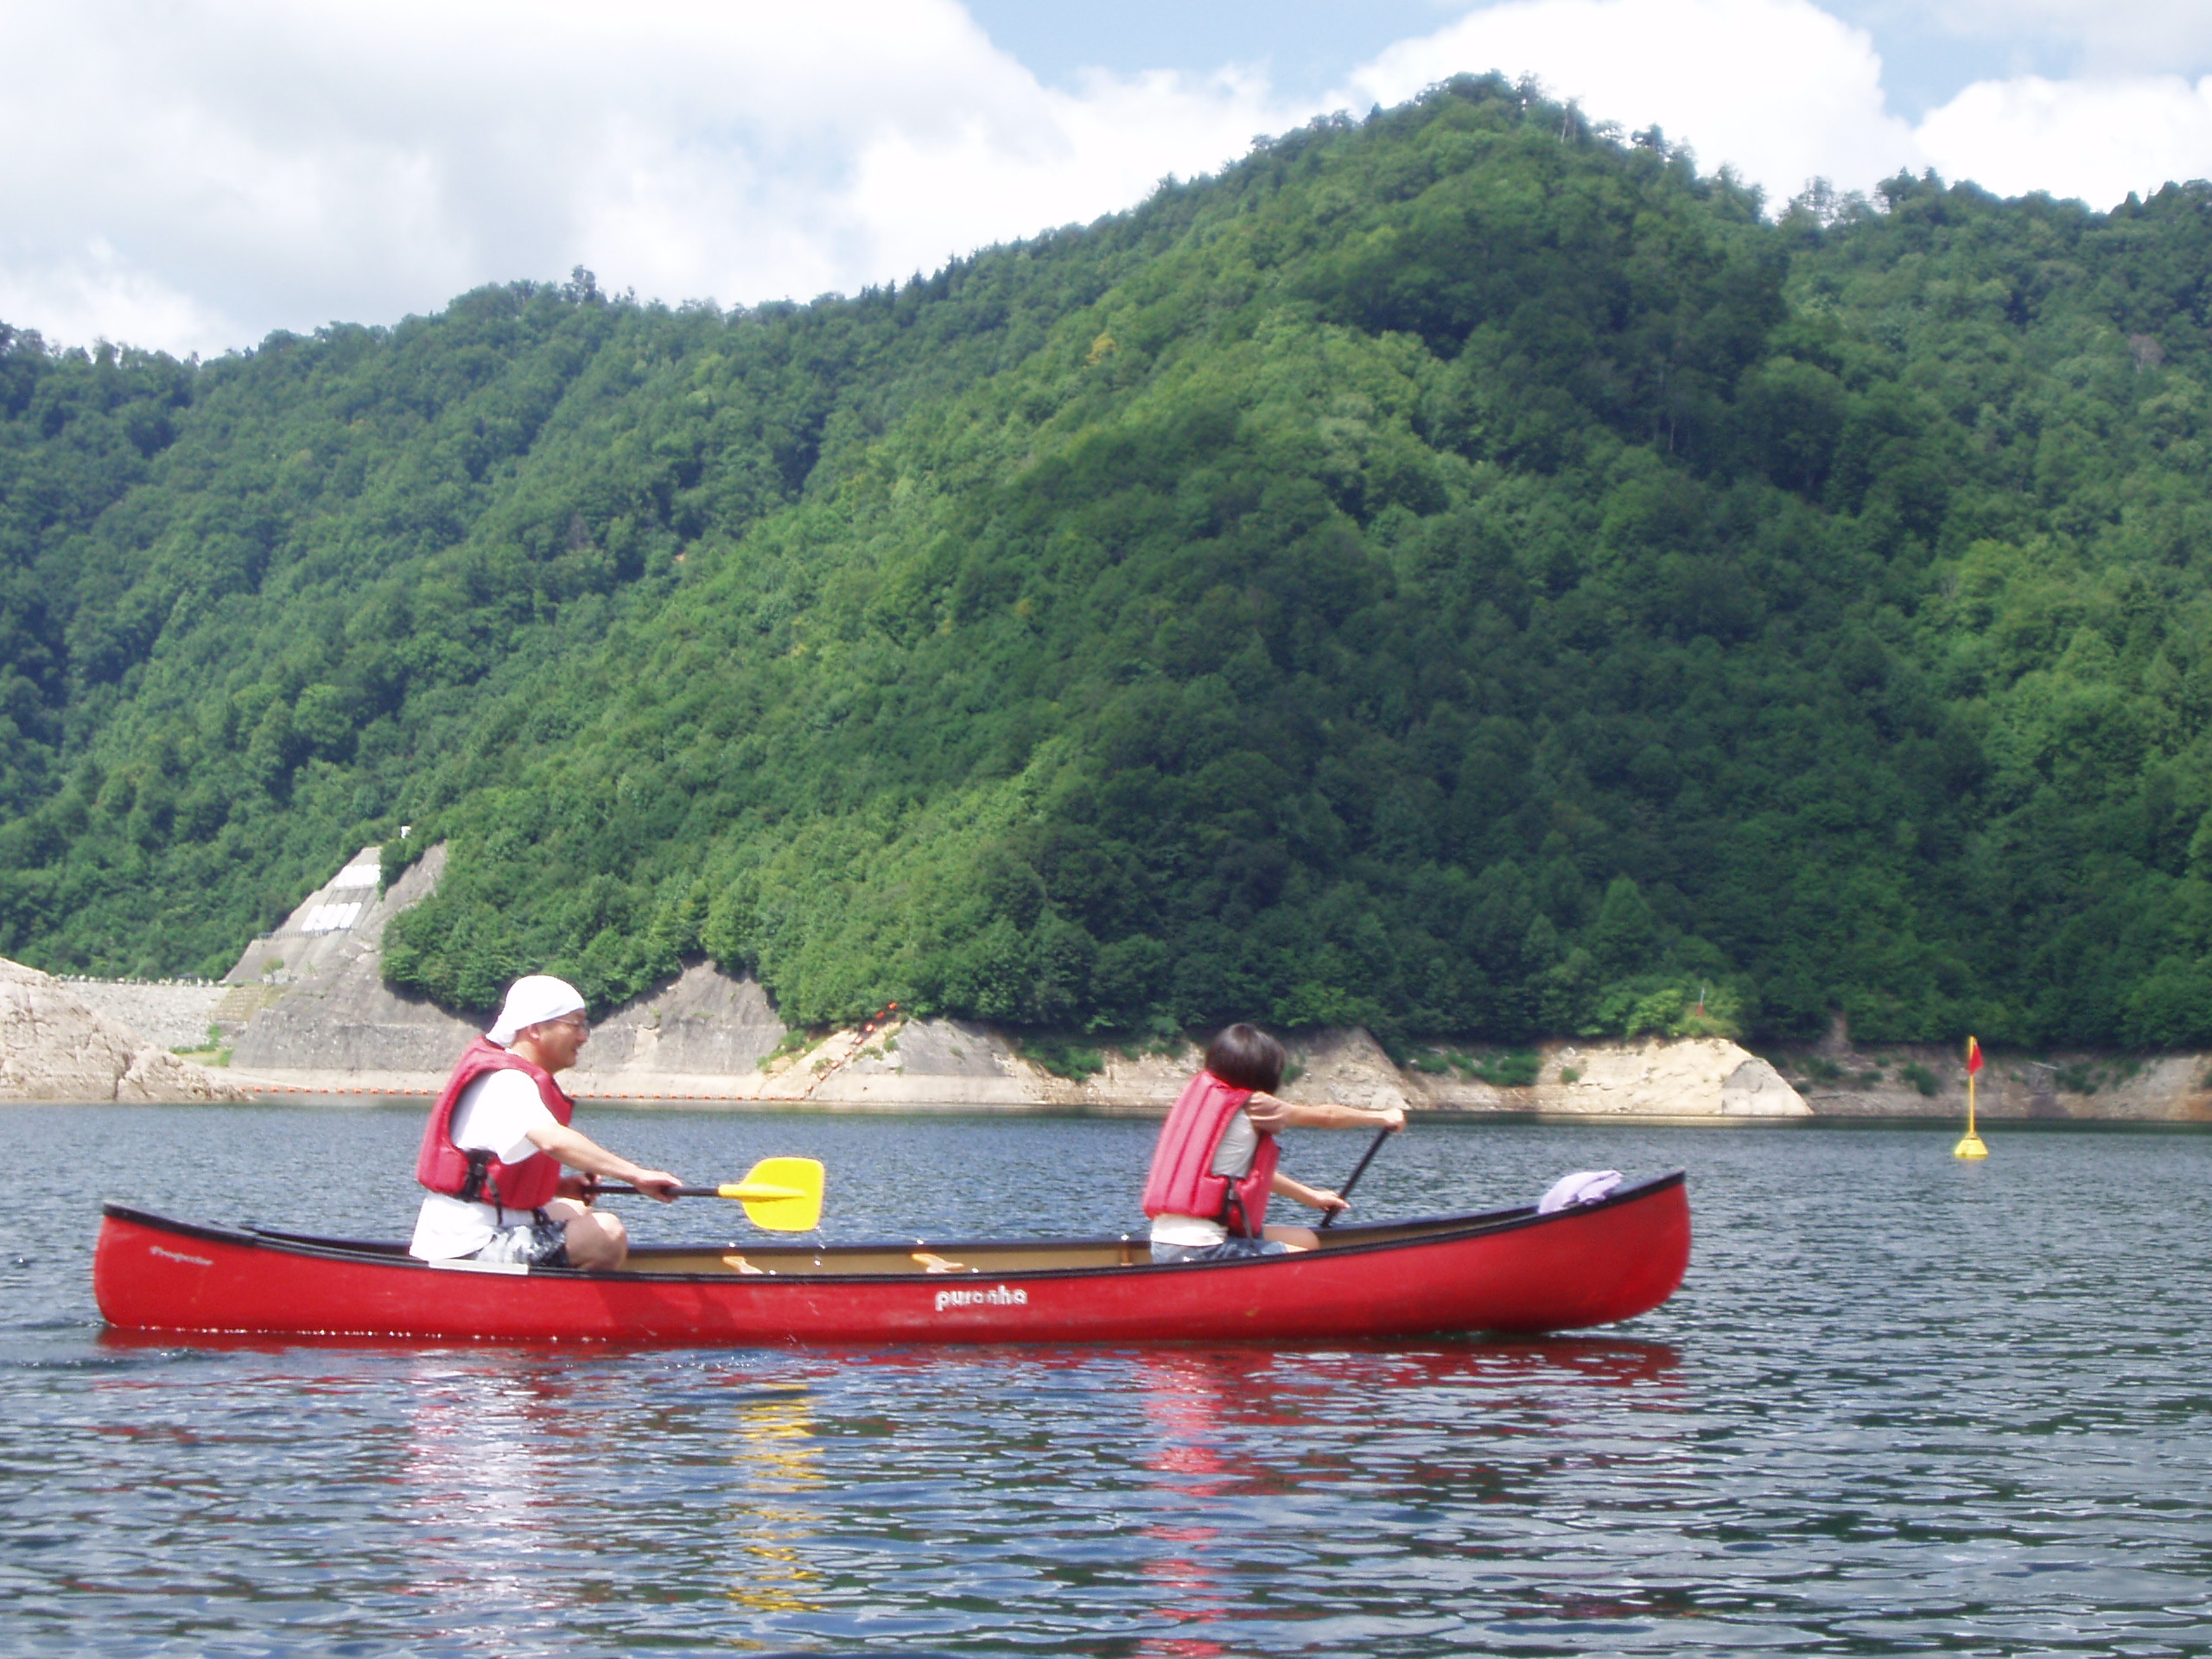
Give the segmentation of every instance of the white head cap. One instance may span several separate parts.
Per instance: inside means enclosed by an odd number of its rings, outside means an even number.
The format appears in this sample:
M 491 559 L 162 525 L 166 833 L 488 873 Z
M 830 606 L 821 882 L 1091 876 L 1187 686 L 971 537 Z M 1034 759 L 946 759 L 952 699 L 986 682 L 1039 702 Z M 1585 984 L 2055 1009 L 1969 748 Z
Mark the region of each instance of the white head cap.
M 561 979 L 550 976 L 533 975 L 515 981 L 507 993 L 498 1020 L 487 1033 L 489 1039 L 503 1047 L 512 1046 L 522 1031 L 532 1026 L 585 1010 L 587 1003 L 575 988 Z

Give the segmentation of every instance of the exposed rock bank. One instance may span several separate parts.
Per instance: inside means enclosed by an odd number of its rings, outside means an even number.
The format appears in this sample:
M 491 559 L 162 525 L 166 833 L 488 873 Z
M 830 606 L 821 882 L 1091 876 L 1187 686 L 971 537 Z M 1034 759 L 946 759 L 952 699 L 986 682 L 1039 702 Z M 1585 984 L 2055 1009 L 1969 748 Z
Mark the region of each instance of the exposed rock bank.
M 1520 1088 L 1451 1082 L 1414 1072 L 1427 1103 L 1485 1111 L 1522 1110 L 1570 1116 L 1681 1116 L 1756 1119 L 1803 1118 L 1813 1115 L 1806 1101 L 1771 1065 L 1730 1040 L 1709 1038 L 1681 1040 L 1548 1045 L 1541 1052 L 1541 1068 L 1534 1084 Z
M 598 1022 L 578 1068 L 564 1080 L 577 1095 L 598 1099 L 892 1109 L 924 1105 L 983 1110 L 1065 1109 L 1157 1112 L 1170 1105 L 1199 1058 L 1186 1042 L 1133 1052 L 1100 1049 L 1103 1067 L 1077 1081 L 1049 1069 L 1015 1037 L 976 1023 L 938 1019 L 801 1037 L 786 1030 L 759 983 L 704 963 Z M 260 1092 L 291 1090 L 432 1094 L 479 1024 L 396 995 L 382 982 L 381 940 L 391 918 L 434 892 L 444 866 L 444 848 L 432 847 L 385 892 L 378 893 L 379 849 L 367 846 L 240 957 L 211 1017 L 235 1033 L 232 1078 Z M 1534 1081 L 1516 1087 L 1434 1077 L 1400 1068 L 1364 1031 L 1309 1033 L 1291 1044 L 1298 1074 L 1285 1091 L 1293 1098 L 1459 1112 L 1710 1118 L 1805 1116 L 1806 1104 L 1771 1068 L 1732 1044 L 1711 1041 L 1561 1049 L 1547 1053 Z
M 1536 1080 L 1521 1087 L 1444 1079 L 1399 1067 L 1366 1031 L 1354 1029 L 1302 1033 L 1287 1042 L 1296 1075 L 1283 1090 L 1287 1099 L 1458 1113 L 1696 1118 L 1810 1116 L 1805 1103 L 1771 1066 L 1731 1042 L 1715 1040 L 1555 1048 L 1544 1054 Z M 1052 1074 L 1025 1058 L 1016 1045 L 988 1028 L 950 1020 L 912 1025 L 862 1046 L 856 1057 L 818 1079 L 807 1097 L 833 1103 L 892 1104 L 955 1100 L 973 1104 L 1079 1106 L 1094 1109 L 1165 1110 L 1200 1062 L 1199 1051 L 1190 1044 L 1134 1054 L 1111 1049 L 1098 1051 L 1104 1069 L 1077 1083 Z M 837 1039 L 815 1052 L 836 1055 Z
M 1991 1053 L 1976 1081 L 1976 1114 L 1993 1121 L 2212 1122 L 2212 1054 L 2189 1052 L 2130 1056 L 2065 1050 L 2038 1055 Z M 1963 1056 L 1951 1046 L 1857 1044 L 1840 1021 L 1826 1039 L 1814 1046 L 1777 1051 L 1775 1060 L 1817 1116 L 1836 1118 L 1923 1117 L 1962 1120 L 1967 1109 Z
M 0 958 L 0 1101 L 162 1102 L 245 1099 L 245 1091 L 224 1077 L 141 1039 L 133 1031 L 93 1009 L 70 985 L 37 970 Z
M 1101 1046 L 1069 1065 L 1081 1041 L 1040 1046 L 978 1023 L 932 1020 L 803 1035 L 787 1031 L 760 984 L 702 963 L 600 1021 L 569 1084 L 578 1096 L 603 1099 L 868 1110 L 928 1107 L 988 1110 L 1164 1111 L 1198 1063 L 1197 1050 L 1182 1041 L 1130 1052 Z M 1840 1024 L 1822 1044 L 1763 1058 L 1723 1039 L 1557 1044 L 1518 1057 L 1432 1047 L 1402 1068 L 1363 1030 L 1306 1033 L 1294 1040 L 1290 1097 L 1471 1115 L 1731 1121 L 1879 1116 L 1957 1119 L 1965 1110 L 1960 1057 L 1949 1049 L 1854 1046 Z M 143 1044 L 111 1073 L 104 1058 L 66 1074 L 86 1081 L 50 1088 L 39 1097 L 209 1098 L 200 1088 L 410 1095 L 433 1094 L 480 1024 L 395 994 L 382 982 L 381 939 L 391 918 L 435 890 L 445 850 L 434 846 L 386 892 L 378 893 L 378 849 L 364 848 L 270 935 L 253 941 L 220 988 L 84 987 L 111 1007 L 158 1005 L 188 1026 L 211 1020 L 237 1039 L 228 1083 L 186 1084 L 184 1064 L 155 1050 L 131 1076 Z M 1994 1058 L 1981 1077 L 1980 1109 L 1990 1118 L 2212 1120 L 2212 1067 L 2204 1055 L 2171 1055 L 2141 1060 L 2061 1055 Z

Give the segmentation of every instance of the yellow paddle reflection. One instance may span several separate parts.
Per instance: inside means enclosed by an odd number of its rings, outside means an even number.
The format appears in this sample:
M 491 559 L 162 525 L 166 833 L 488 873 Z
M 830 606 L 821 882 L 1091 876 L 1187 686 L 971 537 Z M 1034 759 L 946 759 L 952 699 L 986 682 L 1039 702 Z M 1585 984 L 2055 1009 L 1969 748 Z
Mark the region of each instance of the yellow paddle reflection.
M 731 1458 L 741 1497 L 731 1512 L 742 1561 L 728 1595 L 737 1605 L 756 1611 L 779 1613 L 818 1611 L 818 1575 L 806 1566 L 798 1548 L 810 1535 L 798 1524 L 798 1510 L 772 1501 L 822 1484 L 810 1395 L 804 1387 L 753 1395 L 737 1402 L 732 1427 L 737 1444 Z

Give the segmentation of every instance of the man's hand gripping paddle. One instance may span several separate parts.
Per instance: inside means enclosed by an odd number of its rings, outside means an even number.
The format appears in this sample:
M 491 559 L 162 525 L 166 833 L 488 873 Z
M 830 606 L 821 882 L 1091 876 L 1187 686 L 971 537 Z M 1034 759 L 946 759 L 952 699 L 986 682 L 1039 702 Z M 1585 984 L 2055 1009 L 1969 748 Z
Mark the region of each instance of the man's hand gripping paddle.
M 685 1186 L 676 1188 L 675 1196 L 717 1198 L 741 1202 L 752 1224 L 766 1230 L 794 1232 L 810 1231 L 819 1224 L 824 1183 L 823 1166 L 817 1160 L 779 1156 L 758 1161 L 741 1181 L 709 1186 Z M 601 1195 L 635 1195 L 639 1189 L 627 1185 L 604 1185 L 596 1190 Z

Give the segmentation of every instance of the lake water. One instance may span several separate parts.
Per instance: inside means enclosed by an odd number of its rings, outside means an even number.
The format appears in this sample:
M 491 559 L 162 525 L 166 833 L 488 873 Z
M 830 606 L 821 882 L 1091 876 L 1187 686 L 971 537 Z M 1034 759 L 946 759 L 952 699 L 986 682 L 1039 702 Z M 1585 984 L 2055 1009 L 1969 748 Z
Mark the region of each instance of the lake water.
M 1567 1169 L 1688 1170 L 1698 1241 L 1683 1291 L 1643 1320 L 1575 1340 L 1427 1342 L 1360 1349 L 506 1351 L 463 1347 L 137 1346 L 102 1338 L 88 1282 L 98 1200 L 360 1236 L 404 1232 L 417 1114 L 355 1108 L 0 1108 L 17 1185 L 0 1273 L 0 1653 L 10 1655 L 1094 1654 L 1097 1655 L 2212 1653 L 2212 1136 L 1995 1128 L 1985 1166 L 1951 1159 L 1953 1131 L 1418 1124 L 1385 1150 L 1358 1190 L 1365 1217 L 1525 1203 Z M 825 1160 L 832 1238 L 1128 1230 L 1153 1125 L 1135 1122 L 588 1112 L 587 1128 L 694 1180 L 730 1177 L 773 1152 Z M 650 1242 L 731 1236 L 729 1211 L 628 1203 Z M 1364 1138 L 1306 1131 L 1288 1141 L 1287 1167 L 1316 1183 L 1341 1180 Z

